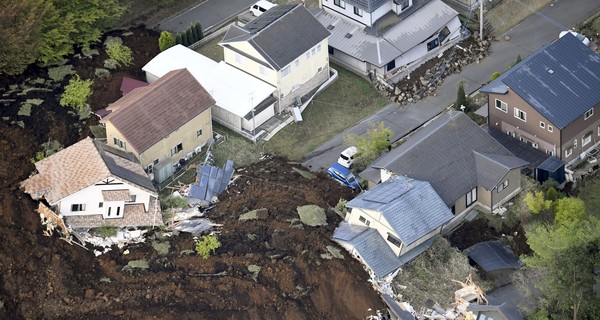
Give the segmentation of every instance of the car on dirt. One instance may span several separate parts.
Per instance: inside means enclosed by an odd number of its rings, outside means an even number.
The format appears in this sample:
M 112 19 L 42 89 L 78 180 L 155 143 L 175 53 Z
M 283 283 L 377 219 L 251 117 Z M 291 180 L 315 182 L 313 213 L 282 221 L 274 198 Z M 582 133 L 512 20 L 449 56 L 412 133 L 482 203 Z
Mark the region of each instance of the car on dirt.
M 339 163 L 334 163 L 327 171 L 328 174 L 342 184 L 353 189 L 361 188 L 359 182 L 356 178 L 351 172 L 350 169 L 345 167 Z
M 338 163 L 347 168 L 351 168 L 358 151 L 356 146 L 351 146 L 342 151 L 338 159 Z

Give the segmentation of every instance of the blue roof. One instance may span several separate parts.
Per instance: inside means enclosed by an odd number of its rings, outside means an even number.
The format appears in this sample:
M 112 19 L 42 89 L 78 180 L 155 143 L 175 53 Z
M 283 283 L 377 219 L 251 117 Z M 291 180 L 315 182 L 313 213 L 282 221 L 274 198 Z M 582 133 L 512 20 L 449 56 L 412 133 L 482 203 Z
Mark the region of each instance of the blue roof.
M 197 169 L 197 181 L 190 186 L 189 197 L 197 199 L 204 200 L 211 202 L 214 196 L 217 196 L 226 189 L 234 171 L 233 165 L 233 161 L 229 160 L 228 159 L 223 169 L 207 165 L 199 166 Z
M 452 219 L 453 215 L 444 202 L 429 183 L 400 176 L 396 176 L 363 193 L 347 203 L 346 207 L 368 209 L 380 212 L 404 244 L 410 245 L 424 236 Z
M 482 92 L 505 94 L 507 86 L 558 128 L 563 129 L 587 111 L 600 103 L 600 56 L 569 33 L 561 38 L 535 52 L 497 79 L 481 89 Z
M 554 172 L 563 166 L 564 166 L 564 162 L 561 160 L 553 156 L 549 157 L 536 168 L 539 169 L 544 170 L 550 172 Z

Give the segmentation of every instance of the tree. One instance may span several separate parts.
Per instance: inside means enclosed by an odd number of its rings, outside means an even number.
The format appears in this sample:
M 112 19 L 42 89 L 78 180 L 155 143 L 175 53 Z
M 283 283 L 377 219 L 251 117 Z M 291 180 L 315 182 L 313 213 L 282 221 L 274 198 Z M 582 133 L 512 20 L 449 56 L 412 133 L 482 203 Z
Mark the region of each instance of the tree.
M 189 46 L 196 42 L 194 38 L 193 37 L 191 28 L 188 28 L 185 33 L 185 36 L 187 40 L 188 46 Z
M 188 29 L 191 30 L 192 40 L 193 38 L 193 43 L 197 42 L 199 40 L 196 30 L 197 29 L 193 26 L 192 26 Z
M 66 86 L 64 92 L 61 97 L 60 102 L 60 106 L 68 106 L 73 108 L 77 111 L 79 111 L 85 106 L 87 99 L 92 93 L 91 88 L 92 83 L 94 82 L 90 79 L 86 80 L 81 80 L 79 76 L 77 75 L 69 81 L 69 85 Z
M 119 66 L 126 66 L 130 65 L 133 61 L 133 56 L 132 52 L 130 48 L 120 43 L 116 42 L 112 42 L 107 45 L 106 51 L 109 57 L 117 62 Z
M 492 81 L 498 78 L 501 74 L 497 71 L 493 73 L 491 77 L 491 79 Z
M 575 198 L 564 198 L 557 201 L 555 221 L 557 226 L 562 227 L 567 227 L 573 224 L 579 224 L 584 217 L 586 213 L 585 208 L 585 204 L 581 199 Z
M 541 191 L 530 192 L 525 195 L 524 200 L 527 207 L 532 213 L 537 214 L 543 211 L 543 210 L 547 210 L 551 208 L 552 203 L 553 202 L 545 199 L 543 191 L 539 190 Z
M 43 43 L 43 27 L 41 22 L 45 20 L 54 8 L 51 3 L 40 0 L 6 0 L 0 7 L 0 39 L 2 39 L 2 45 L 0 45 L 0 74 L 4 74 L 13 75 L 22 73 L 30 63 L 34 63 L 37 59 L 40 48 Z
M 180 44 L 183 45 L 183 42 L 181 33 L 178 33 L 175 38 L 175 40 L 176 44 Z
M 161 52 L 169 48 L 174 46 L 176 44 L 173 36 L 170 32 L 166 31 L 162 31 L 159 38 L 158 42 L 159 44 L 159 48 Z
M 194 26 L 194 27 L 196 31 L 197 37 L 198 35 L 198 40 L 201 40 L 203 37 L 203 33 L 201 24 L 198 21 Z
M 391 142 L 390 140 L 394 133 L 391 129 L 385 127 L 383 120 L 376 125 L 367 130 L 367 137 L 363 136 L 351 135 L 346 138 L 346 143 L 350 145 L 356 145 L 358 152 L 357 157 L 355 160 L 355 165 L 359 168 L 363 168 L 373 161 L 386 150 L 391 147 Z
M 196 244 L 195 250 L 198 255 L 206 259 L 216 251 L 221 245 L 216 236 L 212 235 L 203 236 L 201 240 L 197 241 Z

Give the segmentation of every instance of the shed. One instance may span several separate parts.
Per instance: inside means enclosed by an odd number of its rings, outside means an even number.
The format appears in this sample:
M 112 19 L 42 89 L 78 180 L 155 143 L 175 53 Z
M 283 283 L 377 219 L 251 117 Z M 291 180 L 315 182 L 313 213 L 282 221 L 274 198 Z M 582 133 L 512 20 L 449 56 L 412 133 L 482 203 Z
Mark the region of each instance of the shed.
M 486 272 L 489 272 L 506 269 L 518 269 L 523 266 L 523 264 L 510 248 L 499 241 L 486 241 L 474 245 L 466 249 L 465 251 L 470 258 Z
M 565 181 L 565 166 L 564 162 L 557 158 L 553 156 L 549 157 L 536 168 L 536 180 L 542 183 L 547 180 L 551 178 L 561 184 Z

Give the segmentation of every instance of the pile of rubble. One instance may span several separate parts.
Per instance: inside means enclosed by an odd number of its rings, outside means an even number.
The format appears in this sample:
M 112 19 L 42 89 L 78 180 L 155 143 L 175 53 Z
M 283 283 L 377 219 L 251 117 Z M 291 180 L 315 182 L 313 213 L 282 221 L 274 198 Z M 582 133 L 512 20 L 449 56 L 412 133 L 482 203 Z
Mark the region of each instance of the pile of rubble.
M 458 73 L 467 65 L 474 63 L 479 63 L 489 52 L 490 44 L 490 40 L 477 40 L 470 38 L 445 51 L 441 57 L 435 57 L 413 71 L 397 83 L 390 89 L 381 83 L 376 86 L 378 90 L 382 92 L 393 101 L 401 105 L 414 102 L 433 94 L 444 78 L 450 75 Z

